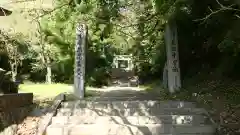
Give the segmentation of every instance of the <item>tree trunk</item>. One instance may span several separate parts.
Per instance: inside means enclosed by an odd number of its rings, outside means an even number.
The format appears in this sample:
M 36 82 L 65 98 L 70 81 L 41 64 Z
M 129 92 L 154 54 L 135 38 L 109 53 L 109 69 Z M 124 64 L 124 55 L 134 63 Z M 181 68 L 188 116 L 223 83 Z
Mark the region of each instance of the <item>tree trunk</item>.
M 11 73 L 12 81 L 16 82 L 14 81 L 16 81 L 17 71 L 17 67 L 14 63 L 10 62 L 11 68 Z
M 46 59 L 47 61 L 46 65 L 47 63 L 46 70 L 47 68 L 46 79 L 46 83 L 51 84 L 52 82 L 51 78 L 52 76 L 52 72 L 49 58 L 48 56 Z
M 53 83 L 52 82 L 51 78 L 52 74 L 51 71 L 51 67 L 49 66 L 47 66 L 46 82 L 49 84 Z

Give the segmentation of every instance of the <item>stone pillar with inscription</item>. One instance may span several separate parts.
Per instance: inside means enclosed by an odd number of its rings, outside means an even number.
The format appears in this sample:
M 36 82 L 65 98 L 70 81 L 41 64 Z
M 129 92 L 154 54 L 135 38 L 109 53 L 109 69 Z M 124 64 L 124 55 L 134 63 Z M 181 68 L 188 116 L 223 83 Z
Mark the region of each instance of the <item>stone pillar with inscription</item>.
M 174 93 L 175 91 L 180 89 L 181 87 L 180 71 L 179 62 L 178 44 L 177 29 L 177 27 L 174 21 L 169 21 L 166 27 L 165 32 L 166 49 L 167 53 L 167 76 L 168 88 L 171 93 Z
M 167 62 L 166 62 L 163 69 L 163 86 L 166 90 L 168 87 L 168 71 Z
M 76 37 L 75 54 L 75 59 L 74 76 L 74 93 L 76 97 L 80 98 L 84 98 L 85 92 L 85 74 L 86 56 L 85 52 L 86 53 L 87 35 L 88 34 L 87 31 L 88 31 L 87 26 L 86 24 L 80 24 L 80 22 L 77 26 L 76 31 Z

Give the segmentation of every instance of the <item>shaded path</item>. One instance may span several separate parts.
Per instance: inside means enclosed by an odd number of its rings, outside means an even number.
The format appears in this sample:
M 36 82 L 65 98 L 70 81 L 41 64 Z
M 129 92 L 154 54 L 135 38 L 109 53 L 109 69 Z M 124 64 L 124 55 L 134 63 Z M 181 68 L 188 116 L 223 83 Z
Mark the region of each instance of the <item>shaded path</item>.
M 134 87 L 107 87 L 109 88 L 101 89 L 100 89 L 95 92 L 100 93 L 96 95 L 98 96 L 91 97 L 86 99 L 89 100 L 95 100 L 99 101 L 106 100 L 113 100 L 111 101 L 118 100 L 122 101 L 127 100 L 131 101 L 134 100 L 159 100 L 161 96 L 160 95 L 162 91 L 163 90 L 156 91 L 158 90 L 146 90 L 142 88 Z

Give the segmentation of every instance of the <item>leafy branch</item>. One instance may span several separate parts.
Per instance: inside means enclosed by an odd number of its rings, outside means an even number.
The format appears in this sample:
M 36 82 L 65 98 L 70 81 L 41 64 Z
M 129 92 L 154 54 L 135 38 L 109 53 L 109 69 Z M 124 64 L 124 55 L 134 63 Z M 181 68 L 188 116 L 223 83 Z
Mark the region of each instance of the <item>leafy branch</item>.
M 233 11 L 240 12 L 240 9 L 233 8 L 233 6 L 236 6 L 236 4 L 231 4 L 233 5 L 226 6 L 219 2 L 219 0 L 216 0 L 217 3 L 220 7 L 221 8 L 215 11 L 214 11 L 210 8 L 208 9 L 212 12 L 203 18 L 194 20 L 195 21 L 206 21 L 207 20 L 214 15 L 220 13 L 220 12 L 229 11 Z M 238 18 L 240 18 L 240 16 L 236 14 L 234 15 Z

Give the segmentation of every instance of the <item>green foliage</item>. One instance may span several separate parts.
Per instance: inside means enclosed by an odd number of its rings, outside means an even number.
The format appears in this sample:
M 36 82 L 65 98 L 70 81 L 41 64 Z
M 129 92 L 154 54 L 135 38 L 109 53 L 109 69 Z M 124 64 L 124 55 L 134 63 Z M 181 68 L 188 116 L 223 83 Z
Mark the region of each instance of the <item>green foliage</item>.
M 183 9 L 184 6 L 186 10 L 180 10 L 175 14 L 175 18 L 177 22 L 178 26 L 179 41 L 180 47 L 180 63 L 183 77 L 190 76 L 201 71 L 215 72 L 217 76 L 221 75 L 226 76 L 236 76 L 240 71 L 236 69 L 239 67 L 238 44 L 239 43 L 238 36 L 239 28 L 237 24 L 240 20 L 235 17 L 240 12 L 235 12 L 240 8 L 236 6 L 232 6 L 232 9 L 227 10 L 223 8 L 236 4 L 234 1 L 209 1 L 205 0 L 203 1 L 187 1 L 178 9 Z
M 159 79 L 162 75 L 162 70 L 166 59 L 164 37 L 164 28 L 166 23 L 170 20 L 175 20 L 178 27 L 178 37 L 180 56 L 181 76 L 184 78 L 195 74 L 203 70 L 221 75 L 226 75 L 237 76 L 239 72 L 238 68 L 240 67 L 239 46 L 239 3 L 235 1 L 226 1 L 222 0 L 214 1 L 205 0 L 201 1 L 187 0 L 152 0 L 138 1 L 116 0 L 56 0 L 55 9 L 45 16 L 45 12 L 31 12 L 31 15 L 43 16 L 40 21 L 40 31 L 36 32 L 36 40 L 33 45 L 24 50 L 29 53 L 23 57 L 25 63 L 32 64 L 30 68 L 34 69 L 34 73 L 40 74 L 46 67 L 42 58 L 46 55 L 41 56 L 38 54 L 47 54 L 50 59 L 51 66 L 55 81 L 72 83 L 73 80 L 75 36 L 75 30 L 77 22 L 88 24 L 89 32 L 87 51 L 87 83 L 90 85 L 104 85 L 107 83 L 114 54 L 133 54 L 135 68 L 136 74 L 138 74 L 143 82 L 155 78 Z M 40 46 L 44 46 L 43 50 Z
M 110 20 L 113 16 L 112 12 L 114 12 L 111 7 L 105 5 L 104 1 L 75 1 L 75 4 L 63 7 L 54 12 L 42 20 L 43 31 L 46 37 L 45 39 L 49 44 L 53 44 L 60 52 L 57 58 L 59 59 L 54 60 L 56 64 L 53 69 L 56 76 L 55 81 L 66 81 L 70 83 L 73 79 L 74 59 L 75 35 L 75 31 L 77 23 L 79 22 L 87 24 L 89 29 L 89 33 L 87 49 L 87 77 L 89 81 L 86 82 L 90 85 L 95 85 L 97 82 L 92 80 L 101 80 L 103 75 L 104 77 L 107 73 L 107 69 L 110 68 L 113 55 L 114 55 L 113 42 L 109 35 L 111 32 L 111 25 Z M 59 0 L 57 6 L 64 4 L 64 1 Z M 109 13 L 110 14 L 105 14 L 104 12 Z
M 158 78 L 161 72 L 165 58 L 165 51 L 163 39 L 163 26 L 165 22 L 161 14 L 157 15 L 154 11 L 151 1 L 138 2 L 132 1 L 117 1 L 119 0 L 107 1 L 103 0 L 99 1 L 95 0 L 87 1 L 75 1 L 69 4 L 66 0 L 58 0 L 56 7 L 58 7 L 67 3 L 68 5 L 58 9 L 49 15 L 44 17 L 41 22 L 42 31 L 44 34 L 44 40 L 47 44 L 52 45 L 58 50 L 54 55 L 53 64 L 52 68 L 56 78 L 56 81 L 65 81 L 69 80 L 68 82 L 73 80 L 74 51 L 75 43 L 75 27 L 78 22 L 86 23 L 89 29 L 89 33 L 87 54 L 87 78 L 89 85 L 102 85 L 107 83 L 108 78 L 114 54 L 127 54 L 132 53 L 134 56 L 137 73 L 141 76 L 146 79 L 155 74 Z
M 1 51 L 0 56 L 8 59 L 8 63 L 5 64 L 1 63 L 1 67 L 5 69 L 6 70 L 10 71 L 11 76 L 13 81 L 15 81 L 18 73 L 19 73 L 19 68 L 23 66 L 22 65 L 23 60 L 27 58 L 29 54 L 28 51 L 29 46 L 28 42 L 24 41 L 24 35 L 23 35 L 20 33 L 16 33 L 9 31 L 9 32 L 2 30 L 0 32 L 0 45 Z M 5 56 L 7 57 L 4 57 Z

